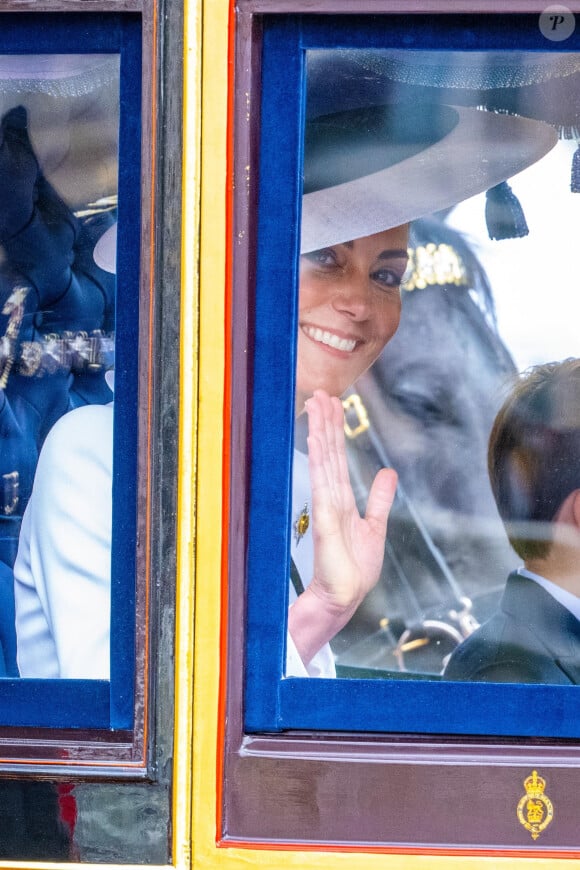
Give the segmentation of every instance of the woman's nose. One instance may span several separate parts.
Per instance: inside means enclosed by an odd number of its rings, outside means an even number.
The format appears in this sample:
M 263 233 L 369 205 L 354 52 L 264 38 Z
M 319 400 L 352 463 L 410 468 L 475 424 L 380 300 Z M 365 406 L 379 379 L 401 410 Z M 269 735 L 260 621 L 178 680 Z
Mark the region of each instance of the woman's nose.
M 351 275 L 343 280 L 336 289 L 332 302 L 335 309 L 355 320 L 363 320 L 368 317 L 371 305 L 372 299 L 371 289 L 367 277 Z

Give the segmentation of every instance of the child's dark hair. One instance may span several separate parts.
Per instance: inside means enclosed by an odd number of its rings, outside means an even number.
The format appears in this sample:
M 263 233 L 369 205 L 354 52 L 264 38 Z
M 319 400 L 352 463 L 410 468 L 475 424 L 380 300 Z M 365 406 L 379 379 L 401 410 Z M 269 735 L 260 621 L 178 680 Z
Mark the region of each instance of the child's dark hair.
M 522 374 L 495 419 L 490 437 L 488 453 L 488 468 L 492 488 L 499 512 L 506 526 L 511 544 L 523 560 L 548 556 L 551 544 L 550 536 L 545 534 L 535 537 L 529 524 L 537 522 L 550 523 L 569 494 L 580 487 L 580 359 L 569 359 L 562 362 L 539 365 Z

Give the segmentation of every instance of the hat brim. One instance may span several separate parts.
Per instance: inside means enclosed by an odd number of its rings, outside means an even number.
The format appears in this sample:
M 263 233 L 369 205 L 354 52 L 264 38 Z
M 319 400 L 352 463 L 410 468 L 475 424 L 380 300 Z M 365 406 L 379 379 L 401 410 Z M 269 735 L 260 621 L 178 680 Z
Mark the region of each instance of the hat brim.
M 93 253 L 94 260 L 98 267 L 107 272 L 114 274 L 116 273 L 117 230 L 117 223 L 115 222 L 99 239 L 96 244 Z
M 520 172 L 547 154 L 556 144 L 558 137 L 556 130 L 547 124 L 521 117 L 456 106 L 459 121 L 448 134 L 421 152 L 384 169 L 337 185 L 305 194 L 302 199 L 301 252 L 305 253 L 366 236 L 404 224 L 423 216 L 449 207 L 486 190 Z
M 117 54 L 52 54 L 8 55 L 0 54 L 0 93 L 18 94 L 22 97 L 25 93 L 43 93 L 55 97 L 73 97 L 87 94 L 104 85 L 115 81 L 118 76 L 119 59 Z

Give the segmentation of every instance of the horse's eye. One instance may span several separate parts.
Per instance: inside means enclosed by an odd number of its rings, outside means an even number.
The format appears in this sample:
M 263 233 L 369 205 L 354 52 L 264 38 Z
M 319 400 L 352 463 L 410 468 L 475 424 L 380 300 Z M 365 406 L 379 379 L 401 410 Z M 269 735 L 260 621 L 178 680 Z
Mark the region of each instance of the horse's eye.
M 411 392 L 400 392 L 394 394 L 393 397 L 397 402 L 404 413 L 424 423 L 437 422 L 441 421 L 445 419 L 445 413 L 438 403 L 432 397 L 421 393 Z

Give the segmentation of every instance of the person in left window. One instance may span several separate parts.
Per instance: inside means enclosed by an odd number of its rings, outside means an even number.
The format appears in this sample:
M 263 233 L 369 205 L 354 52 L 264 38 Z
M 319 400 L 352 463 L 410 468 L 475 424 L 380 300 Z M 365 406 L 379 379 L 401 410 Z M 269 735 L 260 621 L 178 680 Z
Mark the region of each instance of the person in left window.
M 22 104 L 7 111 L 0 121 L 0 186 L 6 207 L 0 208 L 0 240 L 4 257 L 0 270 L 0 297 L 8 324 L 1 349 L 5 350 L 8 337 L 11 356 L 3 361 L 4 379 L 0 393 L 0 435 L 3 447 L 0 469 L 4 490 L 6 479 L 15 481 L 13 499 L 0 498 L 0 587 L 5 599 L 0 626 L 0 643 L 5 675 L 18 677 L 14 607 L 14 582 L 12 574 L 22 516 L 29 499 L 40 449 L 53 424 L 73 407 L 87 404 L 86 415 L 98 414 L 97 404 L 110 402 L 112 394 L 106 383 L 103 363 L 88 365 L 89 336 L 94 337 L 93 345 L 112 324 L 115 278 L 92 259 L 95 241 L 112 221 L 111 210 L 87 210 L 91 215 L 80 220 L 45 177 L 29 136 L 29 114 Z M 58 508 L 74 502 L 74 488 L 79 482 L 66 448 L 60 461 L 67 459 L 43 511 L 42 526 L 47 530 L 56 515 L 62 521 L 67 512 Z M 29 674 L 26 660 L 20 676 L 57 676 L 43 641 L 44 628 L 27 617 L 25 634 L 30 631 L 38 640 L 37 651 L 42 672 Z M 90 547 L 85 547 L 86 565 L 96 564 Z M 78 530 L 68 538 L 79 543 L 81 514 L 77 514 Z M 10 306 L 17 293 L 23 298 Z M 17 324 L 9 323 L 18 314 Z M 92 604 L 85 595 L 85 606 Z M 43 463 L 48 461 L 48 448 Z
M 311 119 L 306 126 L 302 212 L 296 384 L 296 415 L 309 414 L 308 457 L 294 452 L 290 604 L 288 623 L 286 676 L 332 677 L 336 673 L 329 643 L 345 625 L 379 578 L 383 560 L 387 521 L 396 486 L 396 472 L 382 468 L 371 487 L 365 518 L 359 515 L 350 483 L 345 457 L 342 404 L 339 397 L 375 360 L 398 327 L 401 305 L 399 289 L 406 268 L 409 221 L 447 207 L 501 182 L 542 157 L 556 142 L 554 131 L 542 123 L 489 112 L 439 105 L 415 107 L 404 102 L 338 112 Z
M 31 496 L 23 518 L 17 556 L 14 569 L 18 668 L 22 677 L 48 678 L 109 679 L 110 670 L 111 545 L 112 525 L 113 407 L 113 402 L 79 407 L 64 415 L 49 432 L 40 455 Z M 99 239 L 93 256 L 100 269 L 111 274 L 116 272 L 116 224 Z M 106 373 L 108 388 L 113 389 L 113 371 Z

